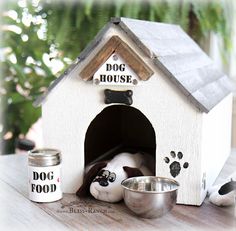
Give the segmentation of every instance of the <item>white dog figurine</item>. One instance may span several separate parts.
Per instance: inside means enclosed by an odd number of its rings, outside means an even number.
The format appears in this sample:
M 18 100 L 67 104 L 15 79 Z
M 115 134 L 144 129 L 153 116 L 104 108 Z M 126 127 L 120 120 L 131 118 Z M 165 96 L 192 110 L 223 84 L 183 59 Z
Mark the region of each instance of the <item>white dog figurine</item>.
M 92 196 L 99 200 L 109 202 L 117 202 L 123 199 L 123 190 L 121 184 L 123 180 L 129 177 L 147 175 L 153 175 L 151 171 L 147 167 L 148 163 L 151 157 L 143 154 L 138 153 L 134 154 L 126 153 L 122 153 L 117 155 L 109 161 L 105 162 L 100 162 L 92 166 L 85 175 L 83 184 L 75 194 L 80 197 L 88 196 L 90 192 Z
M 227 180 L 222 184 L 221 184 L 214 186 L 209 190 L 208 190 L 210 202 L 218 206 L 229 206 L 234 204 L 235 197 L 236 183 L 236 172 L 233 173 L 233 174 L 229 176 Z

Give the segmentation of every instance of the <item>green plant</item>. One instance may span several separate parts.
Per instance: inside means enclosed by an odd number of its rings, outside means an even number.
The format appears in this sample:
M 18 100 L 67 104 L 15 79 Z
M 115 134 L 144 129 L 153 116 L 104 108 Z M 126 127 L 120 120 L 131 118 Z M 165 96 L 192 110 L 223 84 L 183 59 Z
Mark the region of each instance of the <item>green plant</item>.
M 40 108 L 33 108 L 32 103 L 49 85 L 76 57 L 87 44 L 112 16 L 122 16 L 155 21 L 180 24 L 196 41 L 200 43 L 208 36 L 210 31 L 220 34 L 223 40 L 223 45 L 222 50 L 226 50 L 227 55 L 230 51 L 230 47 L 231 31 L 229 18 L 231 1 L 203 1 L 205 2 L 181 0 L 177 1 L 169 0 L 132 0 L 128 1 L 120 0 L 113 0 L 107 1 L 103 0 L 57 1 L 50 0 L 46 1 L 40 1 L 34 0 L 30 1 L 20 0 L 16 2 L 5 1 L 3 6 L 2 29 L 2 38 L 1 51 L 5 55 L 1 57 L 2 85 L 0 90 L 2 109 L 5 116 L 3 127 L 0 131 L 4 141 L 4 148 L 3 153 L 14 153 L 14 139 L 25 134 L 33 122 L 37 120 L 41 113 Z M 228 58 L 225 54 L 223 58 Z

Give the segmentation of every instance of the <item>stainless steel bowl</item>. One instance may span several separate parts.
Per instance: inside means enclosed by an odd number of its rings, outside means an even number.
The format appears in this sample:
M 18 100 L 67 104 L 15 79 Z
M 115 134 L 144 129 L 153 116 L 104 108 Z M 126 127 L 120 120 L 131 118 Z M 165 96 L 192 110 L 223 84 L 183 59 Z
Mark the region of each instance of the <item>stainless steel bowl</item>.
M 145 218 L 156 218 L 162 216 L 172 209 L 175 204 L 176 204 L 177 192 L 179 185 L 179 183 L 174 180 L 167 178 L 151 176 L 143 176 L 139 177 L 135 177 L 129 178 L 125 180 L 121 183 L 124 189 L 124 199 L 125 203 L 129 209 L 139 216 Z

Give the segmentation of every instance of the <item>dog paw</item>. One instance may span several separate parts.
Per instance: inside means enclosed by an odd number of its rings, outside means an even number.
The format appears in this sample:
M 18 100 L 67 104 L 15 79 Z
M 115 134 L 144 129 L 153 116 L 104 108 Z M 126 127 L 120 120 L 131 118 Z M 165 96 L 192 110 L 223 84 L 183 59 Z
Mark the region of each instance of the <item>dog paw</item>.
M 171 151 L 170 154 L 171 157 L 166 157 L 164 159 L 165 163 L 169 164 L 170 172 L 170 174 L 174 177 L 178 176 L 180 174 L 182 167 L 186 169 L 187 168 L 189 167 L 189 163 L 188 162 L 184 162 L 184 163 L 185 164 L 181 165 L 180 161 L 183 157 L 183 153 L 182 152 L 178 152 L 176 156 L 176 153 L 173 151 Z M 171 163 L 170 163 L 170 158 L 173 160 L 172 161 Z

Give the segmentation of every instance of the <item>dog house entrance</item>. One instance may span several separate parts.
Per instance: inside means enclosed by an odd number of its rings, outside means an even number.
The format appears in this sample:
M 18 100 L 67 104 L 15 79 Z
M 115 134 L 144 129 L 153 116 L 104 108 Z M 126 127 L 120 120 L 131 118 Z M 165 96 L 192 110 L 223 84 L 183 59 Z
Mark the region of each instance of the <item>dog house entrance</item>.
M 121 105 L 114 105 L 105 108 L 101 113 L 99 113 L 91 123 L 88 128 L 85 139 L 85 165 L 98 161 L 105 159 L 110 159 L 115 155 L 121 152 L 125 151 L 129 152 L 134 153 L 138 151 L 144 152 L 152 155 L 155 160 L 156 147 L 156 143 L 155 132 L 149 120 L 145 117 L 143 113 L 137 109 L 133 107 Z

